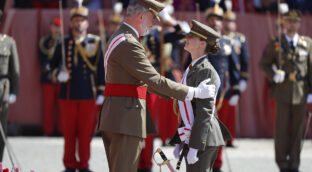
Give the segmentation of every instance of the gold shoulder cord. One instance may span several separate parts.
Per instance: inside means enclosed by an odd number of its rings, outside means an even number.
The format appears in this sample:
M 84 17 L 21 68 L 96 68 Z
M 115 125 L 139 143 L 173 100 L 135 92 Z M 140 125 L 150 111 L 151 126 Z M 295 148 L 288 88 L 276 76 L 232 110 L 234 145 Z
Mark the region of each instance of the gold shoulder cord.
M 97 59 L 95 65 L 91 64 L 91 63 L 88 58 L 92 57 L 93 56 L 94 56 L 97 51 L 99 47 L 99 43 L 97 40 L 95 43 L 95 47 L 92 52 L 89 53 L 85 52 L 84 48 L 83 48 L 79 42 L 75 42 L 76 45 L 80 54 L 81 55 L 83 60 L 92 71 L 96 71 Z
M 51 59 L 53 56 L 57 43 L 57 41 L 54 41 L 52 47 L 50 48 L 49 49 L 44 46 L 44 42 L 46 39 L 46 37 L 42 37 L 44 38 L 40 39 L 39 46 L 40 50 L 44 53 L 43 54 L 47 55 L 48 59 L 48 60 L 52 60 Z

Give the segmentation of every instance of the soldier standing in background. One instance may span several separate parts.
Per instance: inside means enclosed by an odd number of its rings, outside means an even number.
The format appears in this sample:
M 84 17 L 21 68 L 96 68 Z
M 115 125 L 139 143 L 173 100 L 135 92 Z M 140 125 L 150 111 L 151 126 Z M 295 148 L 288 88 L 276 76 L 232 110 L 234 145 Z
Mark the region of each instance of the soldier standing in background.
M 307 104 L 312 102 L 312 93 L 311 89 L 312 83 L 312 42 L 309 37 L 301 36 L 297 33 L 300 27 L 301 16 L 301 12 L 296 10 L 292 10 L 282 15 L 282 21 L 284 33 L 279 33 L 282 35 L 271 42 L 266 48 L 263 56 L 260 62 L 260 65 L 267 78 L 274 83 L 271 90 L 271 95 L 274 99 L 276 108 L 274 137 L 275 149 L 275 160 L 281 172 L 298 172 L 299 170 L 301 146 L 302 142 L 304 126 L 304 117 L 306 113 Z
M 55 77 L 52 77 L 52 69 L 57 66 L 51 66 L 51 62 L 54 54 L 55 49 L 60 39 L 60 28 L 61 22 L 59 17 L 54 17 L 50 24 L 50 35 L 42 37 L 39 44 L 39 58 L 41 66 L 41 81 L 42 85 L 43 105 L 43 117 L 42 121 L 43 125 L 43 130 L 46 135 L 61 134 L 62 132 L 62 127 L 61 118 L 59 115 L 57 106 L 59 93 L 59 85 Z M 57 128 L 57 132 L 55 132 L 55 116 L 57 120 L 56 124 Z M 60 57 L 54 57 L 57 58 L 62 58 Z M 55 109 L 57 113 L 55 114 Z
M 4 34 L 0 34 L 0 121 L 6 136 L 7 129 L 8 113 L 9 104 L 12 104 L 16 102 L 16 97 L 18 93 L 19 85 L 19 60 L 15 40 L 8 36 Z M 2 137 L 0 137 L 0 162 L 2 162 L 4 148 L 6 146 Z M 2 12 L 0 9 L 0 20 L 1 22 Z
M 54 56 L 55 61 L 53 65 L 60 67 L 53 71 L 54 76 L 61 83 L 60 88 L 59 104 L 60 112 L 62 118 L 64 139 L 65 141 L 63 162 L 66 169 L 65 172 L 75 172 L 77 168 L 81 172 L 90 172 L 88 163 L 90 156 L 90 143 L 95 127 L 96 121 L 96 105 L 102 105 L 104 98 L 103 94 L 104 88 L 104 75 L 103 58 L 101 48 L 101 43 L 99 37 L 91 34 L 87 34 L 87 29 L 89 25 L 87 17 L 88 17 L 88 9 L 84 7 L 80 4 L 78 8 L 75 8 L 70 11 L 71 16 L 70 21 L 71 35 L 64 40 L 65 44 L 65 59 L 62 59 L 62 51 L 60 43 L 56 48 Z M 76 158 L 76 153 L 79 158 Z
M 220 49 L 219 53 L 215 54 L 209 54 L 208 56 L 209 60 L 212 64 L 220 76 L 221 82 L 217 97 L 217 104 L 216 102 L 218 116 L 221 121 L 225 124 L 225 126 L 231 125 L 232 121 L 231 122 L 232 118 L 229 118 L 231 112 L 235 110 L 234 106 L 236 106 L 238 102 L 240 94 L 239 84 L 240 76 L 240 65 L 238 57 L 234 51 L 232 43 L 232 39 L 222 35 L 220 42 Z M 207 25 L 211 27 L 215 30 L 221 35 L 223 25 L 223 21 L 224 17 L 223 15 L 223 11 L 219 6 L 217 2 L 214 7 L 207 9 L 206 14 L 206 19 Z M 217 158 L 214 164 L 214 172 L 218 172 L 221 171 L 222 163 L 222 147 L 220 147 Z
M 236 32 L 236 16 L 234 12 L 231 9 L 232 4 L 230 0 L 227 0 L 225 3 L 227 10 L 225 14 L 224 13 L 223 30 L 223 34 L 231 38 L 234 50 L 237 55 L 239 59 L 240 65 L 240 75 L 239 86 L 240 92 L 244 92 L 245 91 L 247 87 L 248 73 L 248 69 L 249 55 L 246 37 L 241 33 Z M 228 141 L 227 144 L 228 147 L 233 147 L 233 140 L 235 139 L 236 135 L 236 110 L 232 111 L 229 111 L 228 117 L 229 121 L 228 125 L 227 126 L 231 133 L 233 139 Z

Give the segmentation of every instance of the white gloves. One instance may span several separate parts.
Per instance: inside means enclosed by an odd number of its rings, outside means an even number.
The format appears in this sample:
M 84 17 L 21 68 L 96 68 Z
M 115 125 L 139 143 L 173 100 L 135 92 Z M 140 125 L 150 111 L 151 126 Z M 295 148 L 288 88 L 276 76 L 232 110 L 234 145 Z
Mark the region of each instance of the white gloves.
M 62 71 L 58 74 L 57 79 L 59 82 L 64 82 L 68 81 L 69 77 L 69 73 L 65 71 Z
M 244 92 L 245 91 L 247 87 L 247 83 L 246 80 L 242 79 L 239 81 L 239 86 L 240 92 Z
M 104 100 L 104 96 L 102 95 L 98 95 L 96 101 L 96 105 L 102 105 Z
M 213 98 L 215 95 L 215 85 L 207 85 L 208 81 L 209 83 L 211 79 L 207 79 L 203 81 L 195 88 L 195 90 L 194 97 L 197 98 L 204 99 L 209 98 Z
M 312 94 L 310 94 L 312 93 L 308 94 L 307 98 L 307 102 L 308 104 L 312 103 Z
M 16 102 L 16 95 L 14 94 L 10 94 L 9 97 L 9 104 L 12 104 Z
M 232 96 L 231 96 L 229 101 L 229 105 L 234 106 L 236 106 L 238 103 L 239 99 L 239 95 L 234 95 Z
M 276 83 L 282 83 L 284 81 L 285 77 L 285 71 L 281 70 L 276 70 L 275 75 L 273 77 L 273 81 Z
M 175 148 L 174 149 L 173 154 L 176 159 L 179 159 L 180 155 L 180 153 L 181 149 L 180 144 L 175 144 Z
M 198 160 L 197 154 L 198 150 L 193 148 L 190 148 L 188 153 L 187 156 L 187 160 L 188 164 L 195 164 Z

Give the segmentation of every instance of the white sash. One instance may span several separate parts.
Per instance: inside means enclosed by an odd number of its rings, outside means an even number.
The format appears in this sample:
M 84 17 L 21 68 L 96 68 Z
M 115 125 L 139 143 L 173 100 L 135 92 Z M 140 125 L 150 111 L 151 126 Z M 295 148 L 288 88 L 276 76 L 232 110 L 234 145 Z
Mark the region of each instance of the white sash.
M 111 53 L 120 43 L 126 40 L 126 38 L 124 34 L 124 33 L 117 35 L 110 43 L 105 54 L 104 59 L 104 64 L 105 74 L 105 78 L 106 80 L 107 68 L 108 60 Z

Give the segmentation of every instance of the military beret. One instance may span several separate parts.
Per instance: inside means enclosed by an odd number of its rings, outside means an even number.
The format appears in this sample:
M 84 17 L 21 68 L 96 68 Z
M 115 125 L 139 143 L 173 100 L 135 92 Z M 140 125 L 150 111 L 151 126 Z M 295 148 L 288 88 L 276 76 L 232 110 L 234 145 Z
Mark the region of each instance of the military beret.
M 158 16 L 157 16 L 159 12 L 163 10 L 165 7 L 166 6 L 162 3 L 155 0 L 136 0 L 136 2 L 150 11 L 155 15 L 158 20 L 159 20 Z
M 192 19 L 191 30 L 188 35 L 194 35 L 203 39 L 206 40 L 209 45 L 214 45 L 219 37 L 220 39 L 220 34 L 215 31 L 215 30 L 210 27 L 195 20 L 193 20 Z
M 302 16 L 302 13 L 298 10 L 291 10 L 287 12 L 282 15 L 282 19 L 285 20 L 291 20 L 300 21 Z

